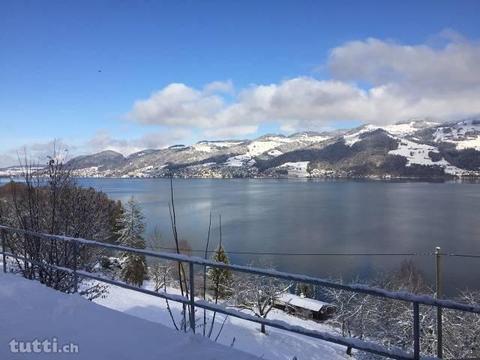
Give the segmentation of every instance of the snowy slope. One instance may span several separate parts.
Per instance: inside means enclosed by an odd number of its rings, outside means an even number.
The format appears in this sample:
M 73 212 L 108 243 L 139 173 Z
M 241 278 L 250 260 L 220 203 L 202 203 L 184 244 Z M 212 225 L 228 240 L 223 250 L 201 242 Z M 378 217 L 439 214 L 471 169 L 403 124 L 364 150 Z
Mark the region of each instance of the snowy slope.
M 193 147 L 192 148 L 198 151 L 205 152 L 209 153 L 214 152 L 220 149 L 224 149 L 232 147 L 238 145 L 242 143 L 241 141 L 201 141 L 191 146 Z
M 217 360 L 223 359 L 236 360 L 245 360 L 258 358 L 243 352 L 217 344 L 202 337 L 180 333 L 157 323 L 106 308 L 75 295 L 69 295 L 52 290 L 37 282 L 27 280 L 19 276 L 0 273 L 0 352 L 0 359 L 11 360 L 17 359 L 126 360 L 160 360 L 202 359 Z M 71 344 L 78 347 L 78 353 L 11 353 L 9 344 L 12 339 L 19 341 L 49 340 L 53 342 L 54 337 L 59 345 Z M 130 302 L 130 308 L 139 308 L 146 304 Z M 149 311 L 148 306 L 143 311 Z
M 435 127 L 439 125 L 439 123 L 428 119 L 411 119 L 411 120 L 390 125 L 382 126 L 382 128 L 391 134 L 400 136 L 404 136 L 413 134 L 421 129 L 425 129 L 431 127 Z
M 357 130 L 352 131 L 343 136 L 344 141 L 346 145 L 351 146 L 361 140 L 361 135 L 370 132 L 371 132 L 376 130 L 380 128 L 378 126 L 370 125 L 366 125 Z
M 448 126 L 441 126 L 437 128 L 433 136 L 435 142 L 449 142 L 455 144 L 458 150 L 473 148 L 480 151 L 480 120 L 476 119 L 467 119 Z
M 260 325 L 230 317 L 226 320 L 223 330 L 218 339 L 219 343 L 229 346 L 233 344 L 233 348 L 238 349 L 259 356 L 264 359 L 279 359 L 292 360 L 295 356 L 299 359 L 327 360 L 353 359 L 345 354 L 346 348 L 337 345 L 280 330 L 266 327 L 268 335 L 261 334 L 259 330 Z M 104 299 L 95 300 L 98 304 L 171 327 L 173 326 L 164 301 L 144 294 L 117 287 L 110 287 L 108 296 Z M 273 310 L 269 315 L 270 319 L 282 320 L 290 324 L 304 327 L 315 330 L 336 333 L 331 327 L 311 321 L 303 320 L 286 314 L 278 310 Z M 214 328 L 212 338 L 216 338 L 225 316 L 217 313 L 216 324 Z M 180 317 L 181 304 L 169 302 L 171 308 L 178 322 Z M 203 325 L 203 310 L 198 310 L 197 317 L 197 326 Z M 169 289 L 169 293 L 179 293 L 173 289 Z M 208 312 L 208 320 L 212 314 Z M 200 327 L 197 332 L 203 332 Z M 146 287 L 150 287 L 147 282 Z
M 271 156 L 278 156 L 282 154 L 281 152 L 274 149 L 282 145 L 294 141 L 288 138 L 277 136 L 265 136 L 258 139 L 252 141 L 248 143 L 246 147 L 247 151 L 243 154 L 228 158 L 224 164 L 227 166 L 239 167 L 242 166 L 253 166 L 255 163 L 254 157 L 258 156 L 262 154 L 266 153 Z
M 399 155 L 405 157 L 407 160 L 407 167 L 413 164 L 424 165 L 440 165 L 440 162 L 433 162 L 429 155 L 430 152 L 438 153 L 437 148 L 429 145 L 416 143 L 405 139 L 401 139 L 399 143 L 398 148 L 389 152 L 389 154 L 394 155 Z
M 278 167 L 278 168 L 287 170 L 289 175 L 291 176 L 298 177 L 306 177 L 310 176 L 307 170 L 309 162 L 307 161 L 303 161 L 299 162 L 287 162 Z
M 275 157 L 280 156 L 285 152 L 294 149 L 305 147 L 317 142 L 325 141 L 329 138 L 328 136 L 304 133 L 302 133 L 287 137 L 283 136 L 267 135 L 249 142 L 246 146 L 246 150 L 244 153 L 228 158 L 224 165 L 233 167 L 250 166 L 254 166 L 256 162 L 254 158 L 260 156 Z
M 400 147 L 389 154 L 406 158 L 408 169 L 396 169 L 397 174 L 415 177 L 417 173 L 425 177 L 446 175 L 437 167 L 432 168 L 433 164 L 442 167 L 447 174 L 459 176 L 480 176 L 480 117 L 446 123 L 440 123 L 427 118 L 420 118 L 389 125 L 366 125 L 350 130 L 336 130 L 321 133 L 313 132 L 296 133 L 289 136 L 270 134 L 251 140 L 236 140 L 202 141 L 190 146 L 181 145 L 159 150 L 147 150 L 131 155 L 123 160 L 119 156 L 118 165 L 106 158 L 115 154 L 97 154 L 72 160 L 69 164 L 82 167 L 74 169 L 73 175 L 92 177 L 100 176 L 111 177 L 164 177 L 173 174 L 180 177 L 210 177 L 229 178 L 294 176 L 299 177 L 321 177 L 327 174 L 332 177 L 369 176 L 396 176 L 377 169 L 382 159 L 378 157 L 374 160 L 367 154 L 361 154 L 354 160 L 354 155 L 364 151 L 366 146 L 377 146 L 377 150 L 381 150 L 381 144 L 367 141 L 383 131 L 391 140 L 400 141 Z M 340 163 L 346 154 L 351 154 L 350 158 L 355 162 L 351 169 Z M 325 169 L 315 168 L 315 162 L 325 162 L 325 158 L 332 159 Z M 319 157 L 319 150 L 333 144 L 337 145 L 330 148 L 331 153 Z M 434 161 L 427 156 L 429 152 L 437 154 Z M 303 163 L 308 160 L 310 164 L 308 173 Z M 354 172 L 360 169 L 368 169 L 358 174 Z M 286 176 L 286 167 L 290 170 Z M 105 164 L 100 159 L 107 159 Z M 347 145 L 347 149 L 340 145 Z
M 401 139 L 398 148 L 389 152 L 390 155 L 399 155 L 405 157 L 407 160 L 407 166 L 415 165 L 438 166 L 444 168 L 445 173 L 452 175 L 463 175 L 468 173 L 468 171 L 459 168 L 450 164 L 443 158 L 440 160 L 434 162 L 429 155 L 429 153 L 440 154 L 437 148 L 429 145 L 416 143 L 405 139 Z

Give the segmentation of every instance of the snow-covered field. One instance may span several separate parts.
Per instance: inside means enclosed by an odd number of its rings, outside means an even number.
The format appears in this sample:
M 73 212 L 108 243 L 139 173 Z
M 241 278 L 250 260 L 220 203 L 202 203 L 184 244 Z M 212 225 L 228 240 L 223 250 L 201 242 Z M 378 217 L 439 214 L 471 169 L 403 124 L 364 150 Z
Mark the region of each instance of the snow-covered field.
M 449 164 L 443 157 L 441 160 L 434 162 L 429 155 L 430 152 L 438 154 L 439 152 L 437 148 L 429 145 L 416 143 L 412 141 L 404 139 L 399 139 L 399 144 L 397 149 L 389 151 L 389 154 L 394 155 L 399 155 L 405 157 L 407 160 L 407 166 L 410 166 L 414 164 L 432 166 L 439 166 L 443 168 L 447 174 L 458 175 L 463 175 L 469 172 Z
M 457 149 L 460 150 L 471 148 L 480 151 L 480 119 L 469 119 L 457 123 L 448 127 L 439 127 L 434 134 L 434 140 L 437 142 L 449 142 L 455 144 Z
M 260 325 L 232 317 L 228 317 L 218 338 L 218 343 L 244 351 L 264 359 L 279 359 L 292 360 L 295 356 L 299 360 L 307 359 L 328 360 L 352 359 L 346 353 L 345 347 L 280 330 L 267 327 L 267 335 L 260 333 Z M 164 300 L 140 293 L 118 287 L 111 286 L 107 298 L 94 300 L 99 304 L 117 310 L 151 321 L 160 323 L 173 328 L 171 319 Z M 336 330 L 326 325 L 290 316 L 279 310 L 272 310 L 268 317 L 270 319 L 281 320 L 293 325 L 301 326 L 309 329 L 339 334 Z M 216 339 L 225 317 L 221 314 L 217 314 L 214 328 L 211 339 Z M 181 304 L 170 302 L 169 303 L 178 325 L 180 321 Z M 197 322 L 197 333 L 203 333 L 203 310 L 198 309 L 196 314 Z M 169 289 L 169 293 L 179 293 L 174 289 Z M 151 287 L 148 282 L 144 285 L 147 289 Z M 212 314 L 207 312 L 208 320 Z
M 310 161 L 303 161 L 299 162 L 288 162 L 283 164 L 278 168 L 282 168 L 287 170 L 289 175 L 297 177 L 308 177 L 309 175 L 308 171 L 307 170 L 309 162 Z
M 200 151 L 209 153 L 222 148 L 227 148 L 235 146 L 241 144 L 241 141 L 202 141 L 192 145 L 192 148 L 198 151 Z
M 118 312 L 91 302 L 77 295 L 70 295 L 55 291 L 35 281 L 27 280 L 17 275 L 0 273 L 0 356 L 1 360 L 28 359 L 60 359 L 107 360 L 212 359 L 246 360 L 258 357 L 215 343 L 202 337 L 180 333 L 155 322 L 145 320 L 148 316 L 133 316 L 126 314 L 132 311 Z M 144 308 L 144 315 L 151 309 L 146 304 L 131 302 L 130 309 Z M 22 347 L 32 352 L 26 353 L 14 352 Z M 55 348 L 63 352 L 52 352 Z M 39 349 L 43 352 L 33 352 Z
M 225 165 L 235 167 L 239 167 L 250 164 L 252 165 L 255 164 L 255 160 L 249 155 L 239 155 L 232 157 L 228 158 L 226 162 L 225 161 Z
M 0 273 L 0 359 L 80 359 L 85 360 L 170 359 L 215 359 L 244 360 L 256 358 L 269 359 L 331 359 L 335 360 L 350 359 L 344 347 L 280 330 L 267 327 L 267 335 L 261 334 L 257 324 L 238 319 L 217 314 L 211 340 L 201 337 L 203 322 L 203 310 L 197 309 L 197 335 L 187 334 L 174 330 L 164 300 L 140 293 L 112 286 L 105 298 L 98 299 L 93 303 L 77 295 L 66 294 L 50 289 L 35 281 L 27 280 L 18 275 Z M 336 331 L 328 326 L 288 315 L 279 310 L 273 310 L 269 315 L 270 319 L 280 320 L 310 329 L 335 333 Z M 35 345 L 31 343 L 36 340 L 41 342 L 49 340 L 51 350 L 54 342 L 61 351 L 65 344 L 71 352 L 44 352 L 34 353 Z M 12 343 L 12 339 L 18 342 L 30 342 L 30 354 L 10 351 L 20 349 L 20 343 Z M 170 302 L 170 306 L 178 323 L 180 320 L 181 304 Z M 212 314 L 207 312 L 208 321 Z M 217 342 L 212 341 L 218 337 Z
M 399 144 L 397 149 L 389 151 L 389 154 L 394 155 L 399 155 L 405 157 L 407 160 L 407 166 L 411 166 L 412 164 L 425 165 L 440 165 L 444 163 L 438 162 L 433 162 L 429 155 L 429 152 L 439 153 L 438 152 L 437 148 L 429 145 L 416 143 L 405 139 L 399 139 Z
M 428 119 L 424 119 L 418 118 L 420 119 L 413 119 L 410 121 L 394 124 L 383 126 L 381 127 L 391 134 L 401 136 L 410 135 L 422 128 L 438 126 L 440 123 L 433 121 L 429 121 Z

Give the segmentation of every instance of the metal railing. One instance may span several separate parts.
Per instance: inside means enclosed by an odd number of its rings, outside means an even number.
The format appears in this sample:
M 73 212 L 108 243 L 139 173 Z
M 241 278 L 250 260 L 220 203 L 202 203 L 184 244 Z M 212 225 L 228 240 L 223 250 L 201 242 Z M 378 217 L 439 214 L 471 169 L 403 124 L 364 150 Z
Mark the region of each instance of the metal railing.
M 441 309 L 448 309 L 472 313 L 480 314 L 480 305 L 465 304 L 449 300 L 438 299 L 425 295 L 417 295 L 406 292 L 395 292 L 359 284 L 348 285 L 319 278 L 277 271 L 212 261 L 197 257 L 139 249 L 78 238 L 40 233 L 0 225 L 1 238 L 2 244 L 3 272 L 7 271 L 6 257 L 10 257 L 36 265 L 45 266 L 72 274 L 74 278 L 74 292 L 78 291 L 78 278 L 82 277 L 106 283 L 153 296 L 181 303 L 190 307 L 190 317 L 189 321 L 192 332 L 195 332 L 195 307 L 219 313 L 298 334 L 345 346 L 351 348 L 395 359 L 411 359 L 415 360 L 421 358 L 420 340 L 420 319 L 419 306 L 423 305 L 435 307 L 439 310 L 437 318 L 437 357 L 442 358 L 442 314 Z M 413 351 L 409 352 L 399 349 L 390 349 L 374 342 L 322 332 L 291 325 L 282 321 L 266 319 L 202 300 L 195 300 L 194 275 L 194 265 L 205 267 L 213 267 L 251 274 L 310 284 L 368 295 L 411 303 L 413 311 Z M 79 245 L 96 247 L 118 251 L 129 252 L 151 257 L 183 263 L 189 263 L 189 297 L 148 290 L 106 278 L 81 270 L 77 269 L 76 257 Z M 55 240 L 72 243 L 75 260 L 71 269 L 51 264 L 40 263 L 6 251 L 6 233 L 16 233 L 48 240 Z

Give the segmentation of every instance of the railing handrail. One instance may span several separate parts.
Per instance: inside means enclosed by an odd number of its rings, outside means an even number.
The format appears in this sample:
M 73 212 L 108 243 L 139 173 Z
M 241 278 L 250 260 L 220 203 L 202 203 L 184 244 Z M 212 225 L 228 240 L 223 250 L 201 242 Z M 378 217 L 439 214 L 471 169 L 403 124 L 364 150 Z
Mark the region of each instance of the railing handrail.
M 428 295 L 419 295 L 403 291 L 391 291 L 376 287 L 360 284 L 345 284 L 321 278 L 298 274 L 291 273 L 233 264 L 227 264 L 194 256 L 140 249 L 80 238 L 42 233 L 0 225 L 0 230 L 4 230 L 28 235 L 48 239 L 71 242 L 120 251 L 124 251 L 173 261 L 191 263 L 198 265 L 229 269 L 236 271 L 306 283 L 360 293 L 385 298 L 430 306 L 439 307 L 480 314 L 480 305 L 460 303 L 452 300 L 438 299 Z

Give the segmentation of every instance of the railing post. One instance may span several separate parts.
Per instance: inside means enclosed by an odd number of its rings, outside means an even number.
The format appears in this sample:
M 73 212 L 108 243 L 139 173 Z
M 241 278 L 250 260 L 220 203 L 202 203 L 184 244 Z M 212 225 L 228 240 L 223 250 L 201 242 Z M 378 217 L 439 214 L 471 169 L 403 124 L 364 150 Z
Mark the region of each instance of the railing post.
M 78 245 L 77 241 L 73 241 L 73 264 L 74 284 L 74 293 L 77 293 L 78 291 L 78 282 L 77 265 L 78 249 Z
M 5 256 L 6 246 L 6 231 L 2 229 L 1 232 L 2 253 L 3 268 L 3 272 L 6 273 L 7 271 L 6 254 Z
M 414 348 L 414 359 L 416 360 L 420 359 L 420 328 L 419 309 L 419 305 L 417 302 L 413 302 L 413 326 Z
M 189 287 L 190 305 L 190 326 L 193 333 L 195 333 L 195 326 L 196 328 L 195 319 L 195 300 L 194 279 L 194 266 L 193 262 L 189 262 L 189 281 L 190 283 Z
M 435 248 L 436 264 L 436 292 L 435 297 L 439 299 L 442 297 L 442 278 L 441 255 L 441 250 L 440 246 Z M 437 306 L 437 357 L 442 359 L 443 355 L 443 339 L 442 318 L 442 308 L 439 306 Z
M 437 357 L 441 359 L 443 356 L 443 335 L 442 314 L 442 309 L 439 305 L 439 307 L 437 307 Z

